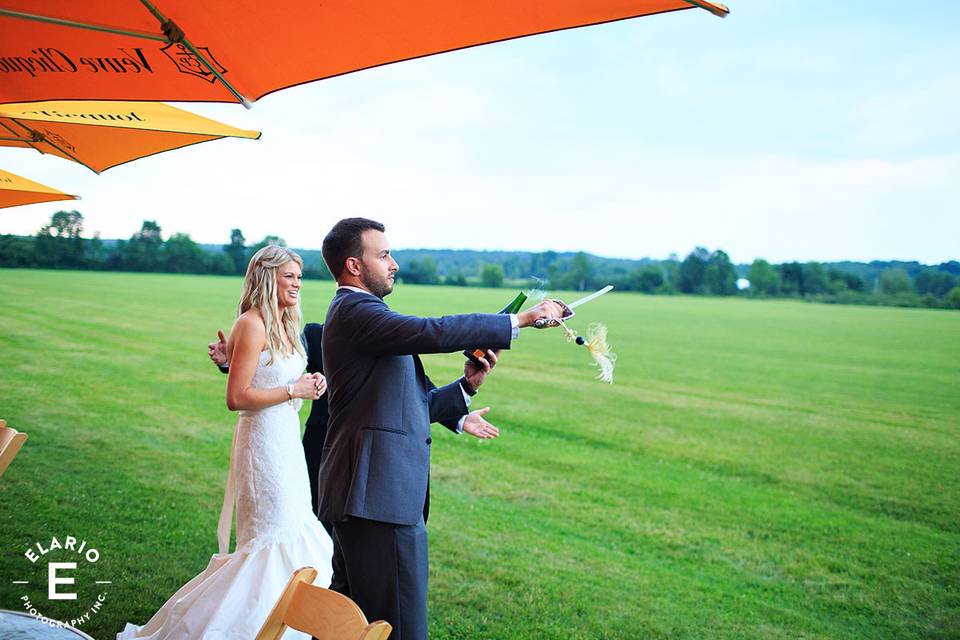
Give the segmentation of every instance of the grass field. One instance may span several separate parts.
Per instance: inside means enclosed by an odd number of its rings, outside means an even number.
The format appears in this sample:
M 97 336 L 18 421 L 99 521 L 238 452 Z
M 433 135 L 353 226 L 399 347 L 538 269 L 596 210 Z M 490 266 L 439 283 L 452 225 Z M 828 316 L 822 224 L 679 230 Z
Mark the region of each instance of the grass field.
M 565 343 L 558 332 L 524 332 L 475 401 L 503 431 L 500 440 L 481 442 L 436 429 L 433 447 L 431 533 L 431 639 L 960 638 L 960 312 L 612 294 L 580 310 L 573 326 L 583 331 L 590 321 L 605 321 L 619 358 L 615 385 L 596 382 L 583 349 Z M 0 270 L 0 417 L 31 436 L 0 482 L 0 608 L 22 610 L 25 587 L 12 580 L 34 579 L 45 586 L 33 604 L 53 618 L 84 611 L 93 579 L 111 581 L 102 610 L 81 627 L 99 640 L 112 638 L 126 621 L 144 622 L 215 550 L 233 420 L 223 401 L 225 379 L 208 363 L 204 348 L 218 327 L 229 327 L 239 278 Z M 23 552 L 38 541 L 69 534 L 95 545 L 102 555 L 94 565 L 81 562 L 75 602 L 45 600 L 46 568 L 41 576 Z M 396 310 L 429 315 L 500 308 L 511 291 L 403 286 L 388 300 Z M 328 283 L 308 282 L 303 290 L 307 320 L 321 321 L 333 288 Z M 428 356 L 425 366 L 435 382 L 459 375 L 461 359 L 455 356 Z

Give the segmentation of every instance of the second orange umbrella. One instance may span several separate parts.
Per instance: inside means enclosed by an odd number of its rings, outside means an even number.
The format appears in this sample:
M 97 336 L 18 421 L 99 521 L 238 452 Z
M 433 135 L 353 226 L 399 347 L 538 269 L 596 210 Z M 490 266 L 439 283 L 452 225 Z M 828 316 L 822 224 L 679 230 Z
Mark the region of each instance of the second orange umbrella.
M 258 139 L 261 132 L 240 129 L 161 103 L 131 102 L 62 101 L 56 102 L 22 103 L 0 105 L 0 146 L 31 148 L 83 164 L 97 173 L 126 162 L 165 151 L 226 137 Z

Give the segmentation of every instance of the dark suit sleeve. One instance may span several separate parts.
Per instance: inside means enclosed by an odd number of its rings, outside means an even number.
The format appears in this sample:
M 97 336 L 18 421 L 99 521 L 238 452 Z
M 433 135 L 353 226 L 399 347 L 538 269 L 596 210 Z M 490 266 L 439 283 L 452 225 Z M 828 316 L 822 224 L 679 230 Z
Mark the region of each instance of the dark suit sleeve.
M 458 424 L 461 417 L 470 411 L 463 397 L 463 392 L 458 380 L 441 388 L 437 388 L 433 382 L 427 376 L 426 380 L 428 391 L 428 396 L 431 422 L 438 422 L 455 433 L 459 433 Z
M 310 373 L 323 373 L 322 362 L 322 342 L 323 324 L 319 323 L 307 323 L 304 327 L 301 337 L 307 357 L 307 371 Z
M 509 349 L 513 327 L 507 314 L 472 314 L 454 315 L 435 318 L 424 318 L 396 313 L 390 310 L 383 301 L 371 296 L 362 295 L 349 311 L 355 348 L 372 355 L 404 355 L 454 352 L 480 345 L 495 349 Z

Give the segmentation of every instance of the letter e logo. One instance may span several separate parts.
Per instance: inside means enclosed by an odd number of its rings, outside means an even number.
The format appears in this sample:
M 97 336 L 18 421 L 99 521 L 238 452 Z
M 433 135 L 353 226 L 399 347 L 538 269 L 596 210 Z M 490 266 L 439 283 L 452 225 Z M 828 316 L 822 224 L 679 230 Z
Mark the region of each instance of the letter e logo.
M 57 569 L 76 569 L 76 563 L 71 562 L 67 563 L 65 562 L 55 563 L 51 562 L 48 566 L 48 599 L 53 600 L 77 600 L 77 593 L 59 593 L 56 589 L 56 585 L 61 584 L 74 584 L 76 580 L 72 577 L 57 577 Z

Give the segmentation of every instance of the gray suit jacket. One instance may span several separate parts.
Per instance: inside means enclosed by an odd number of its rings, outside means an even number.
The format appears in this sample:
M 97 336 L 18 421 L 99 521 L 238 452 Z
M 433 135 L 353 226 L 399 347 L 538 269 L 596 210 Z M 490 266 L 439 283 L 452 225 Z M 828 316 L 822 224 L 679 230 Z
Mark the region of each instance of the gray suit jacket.
M 509 348 L 512 330 L 509 316 L 497 314 L 475 314 L 422 318 L 394 313 L 381 299 L 369 294 L 340 288 L 329 306 L 322 338 L 323 368 L 327 376 L 330 419 L 319 475 L 319 518 L 329 521 L 341 521 L 350 516 L 403 525 L 414 525 L 423 517 L 427 506 L 430 451 L 430 422 L 459 419 L 467 410 L 458 381 L 436 389 L 428 382 L 417 354 L 454 352 L 480 345 L 496 348 Z

